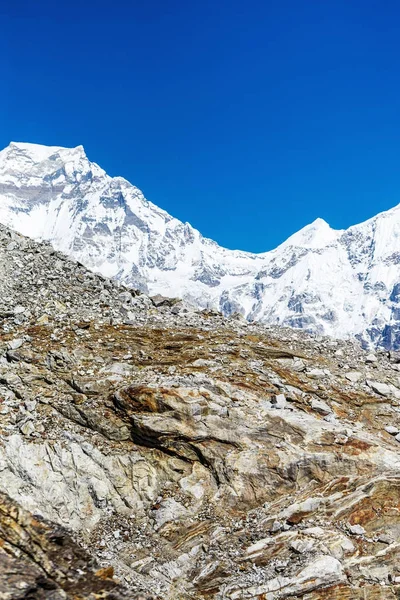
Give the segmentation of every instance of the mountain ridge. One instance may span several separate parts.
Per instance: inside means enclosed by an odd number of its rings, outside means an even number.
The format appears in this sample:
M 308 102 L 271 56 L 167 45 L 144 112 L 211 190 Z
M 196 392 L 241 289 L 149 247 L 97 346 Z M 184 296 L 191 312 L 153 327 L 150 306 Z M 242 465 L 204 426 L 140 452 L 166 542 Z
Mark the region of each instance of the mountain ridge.
M 82 145 L 72 149 L 13 142 L 0 153 L 0 222 L 38 240 L 47 240 L 60 250 L 95 271 L 147 292 L 181 297 L 199 307 L 217 309 L 228 315 L 238 311 L 248 320 L 300 328 L 318 334 L 339 337 L 355 336 L 366 346 L 373 345 L 397 349 L 400 345 L 400 311 L 397 291 L 400 280 L 400 253 L 397 249 L 400 236 L 400 205 L 345 230 L 334 230 L 320 217 L 292 235 L 274 250 L 258 254 L 237 250 L 229 250 L 206 238 L 188 223 L 183 223 L 146 199 L 140 190 L 122 177 L 111 177 L 98 165 L 89 160 Z

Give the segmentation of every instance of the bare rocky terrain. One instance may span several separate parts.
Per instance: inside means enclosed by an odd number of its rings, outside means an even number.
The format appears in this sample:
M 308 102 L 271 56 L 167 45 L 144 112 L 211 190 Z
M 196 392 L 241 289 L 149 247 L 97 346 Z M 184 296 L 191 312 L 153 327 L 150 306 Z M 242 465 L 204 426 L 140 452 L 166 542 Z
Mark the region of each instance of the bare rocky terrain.
M 181 600 L 200 599 L 398 600 L 400 594 L 400 356 L 395 353 L 363 351 L 357 341 L 337 341 L 292 330 L 247 323 L 239 315 L 226 318 L 215 312 L 195 310 L 181 301 L 144 295 L 94 274 L 55 251 L 0 226 L 0 600 L 123 599 Z

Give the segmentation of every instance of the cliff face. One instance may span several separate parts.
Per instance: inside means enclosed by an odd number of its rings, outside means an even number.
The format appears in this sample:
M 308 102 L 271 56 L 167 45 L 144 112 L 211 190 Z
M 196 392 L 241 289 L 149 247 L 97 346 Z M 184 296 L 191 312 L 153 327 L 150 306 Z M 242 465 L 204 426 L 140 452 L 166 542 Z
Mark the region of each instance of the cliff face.
M 258 599 L 302 598 L 306 600 L 397 599 L 400 593 L 399 495 L 400 489 L 400 358 L 387 352 L 367 353 L 356 343 L 311 336 L 303 332 L 251 324 L 239 317 L 226 318 L 211 311 L 197 312 L 184 303 L 159 296 L 151 298 L 97 276 L 46 246 L 0 228 L 1 315 L 0 364 L 0 543 L 0 598 L 93 599 L 101 598 L 206 599 Z

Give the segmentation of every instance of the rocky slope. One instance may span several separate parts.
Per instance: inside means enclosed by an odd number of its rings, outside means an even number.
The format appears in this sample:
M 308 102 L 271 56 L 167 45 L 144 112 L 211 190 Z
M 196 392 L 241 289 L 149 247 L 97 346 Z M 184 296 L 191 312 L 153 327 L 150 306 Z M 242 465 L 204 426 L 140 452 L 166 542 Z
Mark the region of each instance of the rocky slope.
M 149 598 L 163 600 L 217 599 L 394 600 L 400 596 L 400 356 L 381 351 L 370 355 L 355 342 L 341 341 L 248 322 L 237 316 L 228 319 L 212 311 L 195 312 L 183 302 L 143 295 L 94 274 L 50 248 L 0 227 L 1 334 L 0 343 L 0 493 L 0 529 L 0 598 L 90 599 L 103 598 Z
M 139 190 L 121 177 L 110 178 L 96 163 L 90 162 L 81 146 L 73 149 L 13 143 L 0 153 L 0 222 L 38 240 L 48 240 L 58 249 L 80 261 L 94 271 L 149 292 L 181 297 L 201 308 L 219 309 L 226 315 L 239 311 L 246 319 L 288 326 L 337 337 L 356 336 L 366 345 L 397 349 L 400 345 L 400 256 L 398 246 L 400 231 L 400 206 L 344 231 L 334 231 L 321 218 L 295 234 L 275 250 L 258 255 L 224 249 L 145 199 Z

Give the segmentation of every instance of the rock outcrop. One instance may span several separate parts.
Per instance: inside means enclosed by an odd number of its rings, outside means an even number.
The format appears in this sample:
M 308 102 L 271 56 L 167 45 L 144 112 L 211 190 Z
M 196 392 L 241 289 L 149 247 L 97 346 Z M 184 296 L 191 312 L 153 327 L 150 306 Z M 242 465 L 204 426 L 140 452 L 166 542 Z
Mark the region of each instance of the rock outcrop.
M 98 568 L 90 555 L 75 543 L 64 529 L 41 518 L 33 516 L 24 510 L 5 494 L 0 494 L 0 599 L 5 600 L 76 600 L 80 599 L 95 600 L 101 598 L 105 600 L 126 600 L 135 597 L 115 582 L 112 568 Z
M 396 355 L 376 351 L 373 359 L 355 342 L 338 341 L 291 330 L 247 323 L 239 317 L 226 318 L 213 311 L 197 312 L 183 302 L 151 298 L 93 274 L 51 249 L 0 227 L 1 314 L 0 373 L 0 598 L 79 598 L 149 598 L 160 600 L 220 599 L 395 600 L 400 596 L 400 441 L 400 366 Z

